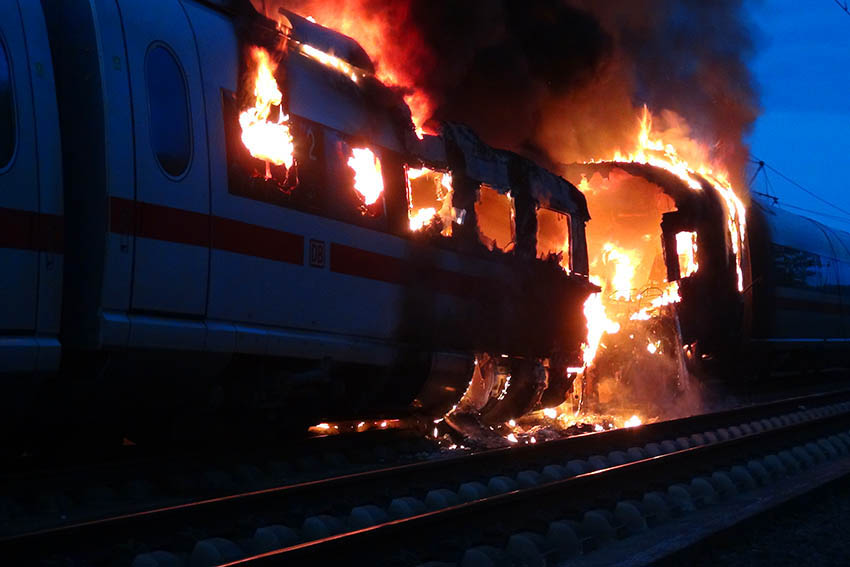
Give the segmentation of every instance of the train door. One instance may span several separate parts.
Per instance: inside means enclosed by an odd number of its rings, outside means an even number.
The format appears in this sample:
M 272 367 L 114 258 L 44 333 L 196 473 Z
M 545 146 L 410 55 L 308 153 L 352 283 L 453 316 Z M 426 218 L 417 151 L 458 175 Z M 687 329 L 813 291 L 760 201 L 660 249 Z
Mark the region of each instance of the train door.
M 207 134 L 200 68 L 193 32 L 182 6 L 177 0 L 148 3 L 131 0 L 118 0 L 125 31 L 135 131 L 136 177 L 136 239 L 131 307 L 135 311 L 168 313 L 202 317 L 206 310 L 209 263 L 210 203 Z
M 56 366 L 58 362 L 58 344 L 56 338 L 61 297 L 61 168 L 58 141 L 56 101 L 44 20 L 39 4 L 16 0 L 0 0 L 0 371 L 27 371 Z M 44 362 L 45 353 L 39 353 L 41 344 L 43 352 L 54 351 Z M 40 334 L 53 336 L 41 341 Z

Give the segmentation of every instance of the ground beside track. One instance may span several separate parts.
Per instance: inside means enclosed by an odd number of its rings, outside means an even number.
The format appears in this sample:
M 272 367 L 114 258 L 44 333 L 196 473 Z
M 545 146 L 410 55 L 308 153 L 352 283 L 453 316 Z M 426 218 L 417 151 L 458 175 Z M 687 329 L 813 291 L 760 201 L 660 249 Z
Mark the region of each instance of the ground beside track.
M 761 515 L 736 527 L 731 534 L 725 534 L 709 541 L 700 548 L 685 552 L 662 563 L 665 567 L 674 566 L 704 567 L 721 565 L 738 566 L 802 567 L 809 566 L 850 566 L 850 476 L 844 478 Z

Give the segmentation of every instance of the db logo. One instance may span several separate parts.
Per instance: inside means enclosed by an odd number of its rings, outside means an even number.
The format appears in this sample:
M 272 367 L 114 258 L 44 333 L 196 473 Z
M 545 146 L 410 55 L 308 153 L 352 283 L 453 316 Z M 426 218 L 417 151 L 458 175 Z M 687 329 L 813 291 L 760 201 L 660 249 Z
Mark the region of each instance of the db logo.
M 325 266 L 325 242 L 323 241 L 310 239 L 310 244 L 309 257 L 311 266 L 322 268 Z

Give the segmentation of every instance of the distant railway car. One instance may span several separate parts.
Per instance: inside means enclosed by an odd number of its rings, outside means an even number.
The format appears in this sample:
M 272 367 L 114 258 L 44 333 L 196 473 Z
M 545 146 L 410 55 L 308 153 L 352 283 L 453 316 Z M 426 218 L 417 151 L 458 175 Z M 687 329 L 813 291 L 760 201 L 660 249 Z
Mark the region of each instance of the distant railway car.
M 754 200 L 750 212 L 750 229 L 749 248 L 752 267 L 751 330 L 749 334 L 753 350 L 759 354 L 753 365 L 760 370 L 784 370 L 819 369 L 831 364 L 847 367 L 850 357 L 847 347 L 850 342 L 850 234 L 827 226 L 817 221 L 788 212 L 770 203 Z
M 562 398 L 569 386 L 569 368 L 580 365 L 584 323 L 580 306 L 596 288 L 588 282 L 584 227 L 589 217 L 584 197 L 574 186 L 519 156 L 487 147 L 462 125 L 445 125 L 440 136 L 416 137 L 404 102 L 373 77 L 370 59 L 355 41 L 272 6 L 261 16 L 246 1 L 0 0 L 0 295 L 0 358 L 5 418 L 15 425 L 68 430 L 75 423 L 106 433 L 171 432 L 198 424 L 229 430 L 245 418 L 299 423 L 407 408 L 440 416 L 465 393 L 477 357 L 499 361 L 486 408 L 494 420 L 521 414 L 545 395 Z M 277 137 L 265 149 L 283 157 L 261 154 L 247 130 L 252 120 Z M 259 83 L 267 70 L 272 79 L 272 102 L 261 99 Z

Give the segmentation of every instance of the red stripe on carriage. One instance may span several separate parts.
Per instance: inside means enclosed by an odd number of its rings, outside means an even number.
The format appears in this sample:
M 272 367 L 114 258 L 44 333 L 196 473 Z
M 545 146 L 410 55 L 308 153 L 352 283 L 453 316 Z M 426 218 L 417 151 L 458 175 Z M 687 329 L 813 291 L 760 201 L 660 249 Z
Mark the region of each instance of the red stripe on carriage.
M 7 248 L 58 253 L 62 253 L 64 246 L 64 218 L 60 215 L 34 212 L 0 207 L 0 248 Z
M 331 243 L 330 268 L 333 272 L 398 284 L 405 284 L 410 278 L 407 263 L 398 258 L 337 243 Z
M 111 202 L 111 232 L 122 234 L 134 234 L 139 237 L 212 248 L 289 263 L 303 264 L 304 252 L 304 240 L 302 236 L 227 218 L 170 207 L 112 197 Z
M 111 229 L 113 233 L 128 234 L 172 242 L 212 248 L 241 254 L 300 265 L 304 264 L 304 236 L 226 218 L 148 203 L 136 203 L 130 200 L 111 197 Z M 330 246 L 330 268 L 332 272 L 401 285 L 411 284 L 417 272 L 408 260 L 333 242 Z M 480 284 L 480 278 L 442 269 L 432 269 L 423 274 L 420 282 L 440 293 L 464 297 L 474 294 Z
M 302 236 L 287 232 L 250 224 L 235 220 L 216 216 L 213 220 L 213 236 L 212 243 L 214 248 L 222 250 L 300 265 L 304 263 L 304 240 Z

